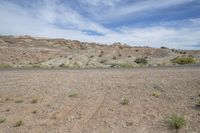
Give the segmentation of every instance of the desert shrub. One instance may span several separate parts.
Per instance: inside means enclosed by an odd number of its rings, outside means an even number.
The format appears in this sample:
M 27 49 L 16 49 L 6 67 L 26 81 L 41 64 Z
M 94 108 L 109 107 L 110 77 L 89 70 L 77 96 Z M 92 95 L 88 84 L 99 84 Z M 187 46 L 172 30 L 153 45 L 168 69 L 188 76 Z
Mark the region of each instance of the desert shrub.
M 92 55 L 88 58 L 93 58 L 95 56 Z
M 39 64 L 33 64 L 32 67 L 36 68 L 40 68 L 42 66 Z
M 33 64 L 32 67 L 35 68 L 47 68 L 48 66 L 47 65 L 39 64 Z
M 180 54 L 186 54 L 186 51 L 180 51 Z
M 0 118 L 0 124 L 5 122 L 7 120 L 4 118 Z
M 69 65 L 68 65 L 64 63 L 62 64 L 60 64 L 59 67 L 65 68 L 69 68 Z
M 75 68 L 80 68 L 81 67 L 79 63 L 77 62 L 75 62 L 74 65 Z
M 129 68 L 134 67 L 132 64 L 126 63 L 119 63 L 121 64 L 117 64 L 117 66 L 125 68 Z
M 33 109 L 32 114 L 36 114 L 37 112 L 38 111 L 34 110 Z
M 101 54 L 97 57 L 102 57 L 102 54 Z
M 18 127 L 24 124 L 22 120 L 18 120 L 14 125 L 14 127 Z
M 171 60 L 173 63 L 182 64 L 180 65 L 185 64 L 193 64 L 197 62 L 191 57 L 177 57 Z
M 24 101 L 20 99 L 18 100 L 16 100 L 15 103 L 22 103 Z
M 38 99 L 37 98 L 33 98 L 31 101 L 32 104 L 33 102 L 33 104 L 38 102 Z
M 135 61 L 137 64 L 142 64 L 146 65 L 148 62 L 145 58 L 136 58 Z
M 6 96 L 5 101 L 9 101 L 11 99 L 7 97 Z
M 196 106 L 196 107 L 200 108 L 200 99 L 197 99 Z
M 74 96 L 74 98 L 78 97 L 78 93 L 72 93 L 68 95 L 70 96 L 69 97 L 73 98 Z
M 178 116 L 174 114 L 174 115 L 171 116 L 169 120 L 169 122 L 170 126 L 175 127 L 173 128 L 179 129 L 186 125 L 186 121 L 182 116 Z
M 8 64 L 0 64 L 0 68 L 11 68 L 12 66 Z
M 152 94 L 152 96 L 156 97 L 156 98 L 160 97 L 161 93 L 157 91 L 154 91 Z
M 108 60 L 101 60 L 100 63 L 103 64 Z
M 121 103 L 122 105 L 126 105 L 129 104 L 129 100 L 125 98 L 122 98 Z
M 111 59 L 116 60 L 117 58 L 115 56 Z
M 167 47 L 163 46 L 162 45 L 161 49 L 169 49 Z

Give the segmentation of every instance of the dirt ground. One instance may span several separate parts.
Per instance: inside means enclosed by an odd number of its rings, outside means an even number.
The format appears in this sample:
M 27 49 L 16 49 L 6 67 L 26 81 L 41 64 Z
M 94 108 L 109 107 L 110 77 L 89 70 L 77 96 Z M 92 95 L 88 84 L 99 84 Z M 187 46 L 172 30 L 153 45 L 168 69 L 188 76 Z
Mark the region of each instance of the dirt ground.
M 75 133 L 172 133 L 178 132 L 170 126 L 167 121 L 172 114 L 182 115 L 187 122 L 186 126 L 179 130 L 180 133 L 200 133 L 200 108 L 196 107 L 196 100 L 200 91 L 200 67 L 172 67 L 164 68 L 146 68 L 124 69 L 36 69 L 30 69 L 24 70 L 22 69 L 0 70 L 0 120 L 1 118 L 0 129 L 0 133 L 66 133 L 70 132 Z M 121 103 L 126 100 L 125 104 Z

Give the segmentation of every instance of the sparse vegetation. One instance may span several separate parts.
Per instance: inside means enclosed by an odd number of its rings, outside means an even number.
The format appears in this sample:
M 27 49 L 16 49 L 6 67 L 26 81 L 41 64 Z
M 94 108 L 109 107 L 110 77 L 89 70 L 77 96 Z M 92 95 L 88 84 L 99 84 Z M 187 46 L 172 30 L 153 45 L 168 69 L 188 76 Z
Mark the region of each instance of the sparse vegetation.
M 20 100 L 16 100 L 15 103 L 23 103 L 23 100 L 19 99 Z
M 92 55 L 88 58 L 93 58 L 95 56 Z
M 59 67 L 65 68 L 69 68 L 69 65 L 68 65 L 64 63 L 62 64 L 60 64 Z
M 167 47 L 163 46 L 162 45 L 161 49 L 169 49 Z
M 19 127 L 23 125 L 24 124 L 22 120 L 20 120 L 16 121 L 16 123 L 14 125 L 14 127 Z
M 32 98 L 31 103 L 37 103 L 38 101 L 38 99 L 36 98 Z
M 152 94 L 152 96 L 156 97 L 156 98 L 160 97 L 161 93 L 157 91 L 154 91 Z
M 33 109 L 32 114 L 36 114 L 37 112 L 38 111 L 34 110 Z
M 186 54 L 186 51 L 180 51 L 180 54 Z
M 0 118 L 0 124 L 5 122 L 7 120 L 4 118 Z
M 12 66 L 8 64 L 0 64 L 0 68 L 11 68 Z
M 197 100 L 196 107 L 200 108 L 200 98 L 198 99 Z
M 173 114 L 170 118 L 169 121 L 170 126 L 171 126 L 176 129 L 179 129 L 186 125 L 186 119 L 185 121 L 184 117 Z
M 5 98 L 5 101 L 9 101 L 11 99 L 9 98 Z
M 117 64 L 117 66 L 125 68 L 130 68 L 135 66 L 133 64 L 125 63 L 119 63 L 121 64 Z
M 108 60 L 101 60 L 100 63 L 103 64 Z
M 10 111 L 10 110 L 9 108 L 4 111 L 8 112 Z
M 78 93 L 72 93 L 68 95 L 70 96 L 69 97 L 73 98 L 77 98 L 78 97 Z
M 144 58 L 136 58 L 135 61 L 137 64 L 141 64 L 145 65 L 149 62 Z
M 39 64 L 34 64 L 30 67 L 37 68 L 48 68 L 48 66 L 47 65 Z
M 197 62 L 191 57 L 178 57 L 171 60 L 173 63 L 184 65 L 182 64 L 194 64 Z
M 32 67 L 35 68 L 40 68 L 42 66 L 39 64 L 33 64 Z
M 117 58 L 115 56 L 111 59 L 116 60 Z
M 122 105 L 126 105 L 129 104 L 129 100 L 125 98 L 122 98 L 121 103 Z
M 197 96 L 200 97 L 200 93 L 199 91 Z
M 77 62 L 75 62 L 74 65 L 75 68 L 80 68 L 80 64 Z

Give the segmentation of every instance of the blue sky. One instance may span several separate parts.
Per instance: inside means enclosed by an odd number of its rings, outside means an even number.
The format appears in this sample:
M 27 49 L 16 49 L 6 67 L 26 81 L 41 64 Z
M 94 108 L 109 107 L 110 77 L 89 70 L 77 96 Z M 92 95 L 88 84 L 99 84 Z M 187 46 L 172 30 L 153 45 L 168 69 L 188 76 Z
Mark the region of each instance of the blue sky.
M 72 39 L 83 41 L 111 44 L 114 42 L 126 43 L 133 46 L 148 46 L 155 47 L 166 46 L 171 48 L 184 49 L 200 49 L 200 0 L 0 0 L 0 15 L 1 19 L 0 24 L 0 35 L 29 35 L 39 37 L 61 38 Z

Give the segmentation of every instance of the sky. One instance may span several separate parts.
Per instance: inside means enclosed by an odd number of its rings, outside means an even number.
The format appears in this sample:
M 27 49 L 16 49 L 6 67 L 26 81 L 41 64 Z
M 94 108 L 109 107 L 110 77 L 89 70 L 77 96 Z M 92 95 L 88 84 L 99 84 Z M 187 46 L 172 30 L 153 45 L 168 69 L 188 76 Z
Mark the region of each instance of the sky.
M 28 35 L 36 37 L 61 38 L 91 42 L 103 43 L 108 45 L 117 42 L 125 43 L 132 46 L 142 46 L 157 47 L 165 46 L 170 48 L 183 49 L 200 49 L 200 0 L 0 0 L 0 35 Z

